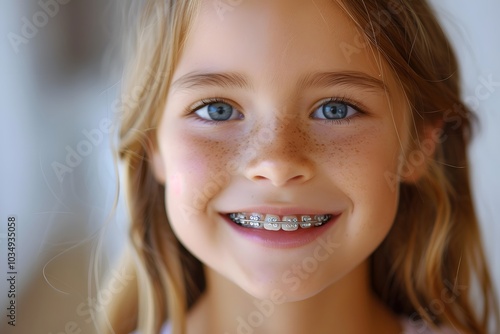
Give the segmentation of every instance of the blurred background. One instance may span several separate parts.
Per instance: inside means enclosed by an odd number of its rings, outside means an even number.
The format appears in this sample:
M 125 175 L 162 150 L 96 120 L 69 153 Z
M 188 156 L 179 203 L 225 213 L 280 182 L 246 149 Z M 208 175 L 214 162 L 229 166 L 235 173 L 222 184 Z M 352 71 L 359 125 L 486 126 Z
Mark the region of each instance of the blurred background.
M 119 99 L 120 74 L 122 57 L 117 46 L 121 29 L 115 23 L 122 13 L 120 6 L 124 3 L 116 0 L 64 0 L 18 1 L 0 0 L 0 225 L 0 277 L 1 333 L 95 333 L 88 310 L 102 306 L 107 300 L 96 302 L 92 268 L 96 247 L 104 246 L 103 268 L 119 256 L 126 233 L 126 220 L 121 202 L 115 215 L 109 216 L 116 197 L 117 174 L 114 167 L 109 125 L 115 116 L 116 103 Z M 498 289 L 500 280 L 500 244 L 496 240 L 500 235 L 500 178 L 498 174 L 500 167 L 500 70 L 500 44 L 498 40 L 500 4 L 497 0 L 468 1 L 464 0 L 433 0 L 436 10 L 453 41 L 461 62 L 463 74 L 462 81 L 465 100 L 479 115 L 481 127 L 470 149 L 474 192 L 488 257 Z M 16 327 L 8 326 L 5 315 L 8 304 L 7 259 L 7 217 L 15 214 L 17 221 Z
M 0 20 L 0 131 L 1 135 L 0 194 L 0 296 L 1 314 L 0 333 L 95 333 L 89 311 L 102 305 L 95 300 L 95 287 L 92 275 L 94 254 L 100 242 L 110 255 L 103 258 L 104 266 L 119 254 L 120 243 L 125 239 L 124 221 L 119 213 L 108 220 L 116 195 L 116 173 L 114 169 L 109 124 L 115 116 L 112 106 L 116 99 L 119 84 L 120 54 L 112 54 L 119 35 L 115 17 L 121 13 L 114 0 L 1 1 Z M 7 325 L 6 314 L 8 284 L 6 280 L 7 218 L 10 214 L 17 216 L 17 278 L 16 282 L 17 320 L 15 328 Z M 106 221 L 116 237 L 111 239 L 103 227 Z

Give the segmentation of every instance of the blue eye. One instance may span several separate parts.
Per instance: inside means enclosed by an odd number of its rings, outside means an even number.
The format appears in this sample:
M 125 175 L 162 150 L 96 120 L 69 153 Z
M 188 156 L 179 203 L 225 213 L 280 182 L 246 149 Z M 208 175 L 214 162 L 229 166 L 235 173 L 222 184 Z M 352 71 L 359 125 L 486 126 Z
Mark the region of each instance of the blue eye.
M 323 104 L 317 109 L 316 109 L 312 115 L 312 117 L 321 119 L 334 120 L 339 120 L 348 118 L 357 113 L 355 109 L 349 105 L 343 102 L 337 101 L 330 101 Z
M 234 109 L 230 104 L 220 101 L 203 101 L 204 105 L 200 108 L 195 111 L 194 113 L 203 119 L 211 121 L 225 121 L 230 120 L 237 119 L 241 118 L 241 114 Z

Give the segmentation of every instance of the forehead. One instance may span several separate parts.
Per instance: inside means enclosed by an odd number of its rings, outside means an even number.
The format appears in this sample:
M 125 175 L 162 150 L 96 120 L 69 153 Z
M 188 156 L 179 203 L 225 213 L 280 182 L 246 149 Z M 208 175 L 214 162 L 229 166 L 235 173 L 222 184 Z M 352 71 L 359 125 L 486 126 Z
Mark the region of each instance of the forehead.
M 360 32 L 353 21 L 334 0 L 228 0 L 226 1 L 202 1 L 200 10 L 192 25 L 174 76 L 174 80 L 189 72 L 235 72 L 240 73 L 254 80 L 257 85 L 268 85 L 275 87 L 284 83 L 297 82 L 298 78 L 313 72 L 356 71 L 366 73 L 375 78 L 383 78 L 387 80 L 390 73 L 375 50 L 369 47 L 358 48 Z M 356 51 L 349 55 L 345 50 Z

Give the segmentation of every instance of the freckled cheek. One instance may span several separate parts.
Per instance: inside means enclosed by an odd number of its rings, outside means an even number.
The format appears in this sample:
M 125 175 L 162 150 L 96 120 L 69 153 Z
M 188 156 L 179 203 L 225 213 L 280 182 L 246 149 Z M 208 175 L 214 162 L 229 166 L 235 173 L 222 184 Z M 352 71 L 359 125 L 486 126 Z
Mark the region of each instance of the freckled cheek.
M 227 174 L 228 163 L 231 159 L 232 153 L 232 145 L 225 142 L 216 141 L 191 135 L 181 134 L 169 137 L 168 144 L 165 148 L 167 179 L 167 185 L 170 196 L 181 196 L 183 200 L 196 200 L 200 201 L 200 198 L 207 201 L 218 193 L 228 180 Z M 202 205 L 198 202 L 200 209 Z
M 334 181 L 348 196 L 357 198 L 366 196 L 368 201 L 370 197 L 374 197 L 374 193 L 379 193 L 380 195 L 393 193 L 393 189 L 386 179 L 387 173 L 395 173 L 397 169 L 397 157 L 399 150 L 398 142 L 390 135 L 380 130 L 370 129 L 365 129 L 364 131 L 360 131 L 355 134 L 341 138 L 337 138 L 325 148 L 325 153 L 320 155 L 323 159 L 322 166 Z

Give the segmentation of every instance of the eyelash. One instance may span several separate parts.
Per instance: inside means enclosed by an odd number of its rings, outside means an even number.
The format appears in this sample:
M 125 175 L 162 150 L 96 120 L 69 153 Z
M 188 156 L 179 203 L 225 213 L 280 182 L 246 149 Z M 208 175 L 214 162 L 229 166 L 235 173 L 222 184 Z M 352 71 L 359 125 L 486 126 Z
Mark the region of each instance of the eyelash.
M 232 106 L 235 110 L 239 110 L 236 108 L 234 108 L 233 103 L 232 103 L 227 100 L 223 98 L 206 98 L 208 99 L 203 99 L 198 102 L 194 105 L 187 108 L 185 112 L 189 117 L 193 117 L 194 118 L 198 121 L 208 124 L 212 124 L 218 125 L 221 123 L 227 122 L 228 121 L 212 120 L 207 120 L 197 116 L 195 113 L 198 110 L 210 104 L 217 103 L 225 103 Z
M 358 103 L 349 98 L 344 96 L 345 97 L 333 97 L 323 101 L 317 106 L 315 110 L 320 107 L 324 105 L 332 102 L 337 103 L 342 103 L 356 110 L 358 112 L 356 114 L 350 117 L 342 119 L 323 119 L 323 124 L 336 124 L 338 125 L 343 124 L 348 125 L 353 119 L 358 117 L 366 113 L 365 108 Z M 195 113 L 198 110 L 210 104 L 217 103 L 225 103 L 232 106 L 237 112 L 238 109 L 233 106 L 233 103 L 223 98 L 209 98 L 203 99 L 198 102 L 194 105 L 189 107 L 185 110 L 185 114 L 196 119 L 198 121 L 208 124 L 216 125 L 220 124 L 228 121 L 212 120 L 207 120 L 197 116 Z
M 339 119 L 323 119 L 323 123 L 326 124 L 349 125 L 352 120 L 365 114 L 367 114 L 365 111 L 365 107 L 362 106 L 357 102 L 345 96 L 341 97 L 333 97 L 325 100 L 320 103 L 315 109 L 316 110 L 320 107 L 324 105 L 332 102 L 337 103 L 341 103 L 345 104 L 349 107 L 353 108 L 357 113 L 352 116 L 347 118 Z

